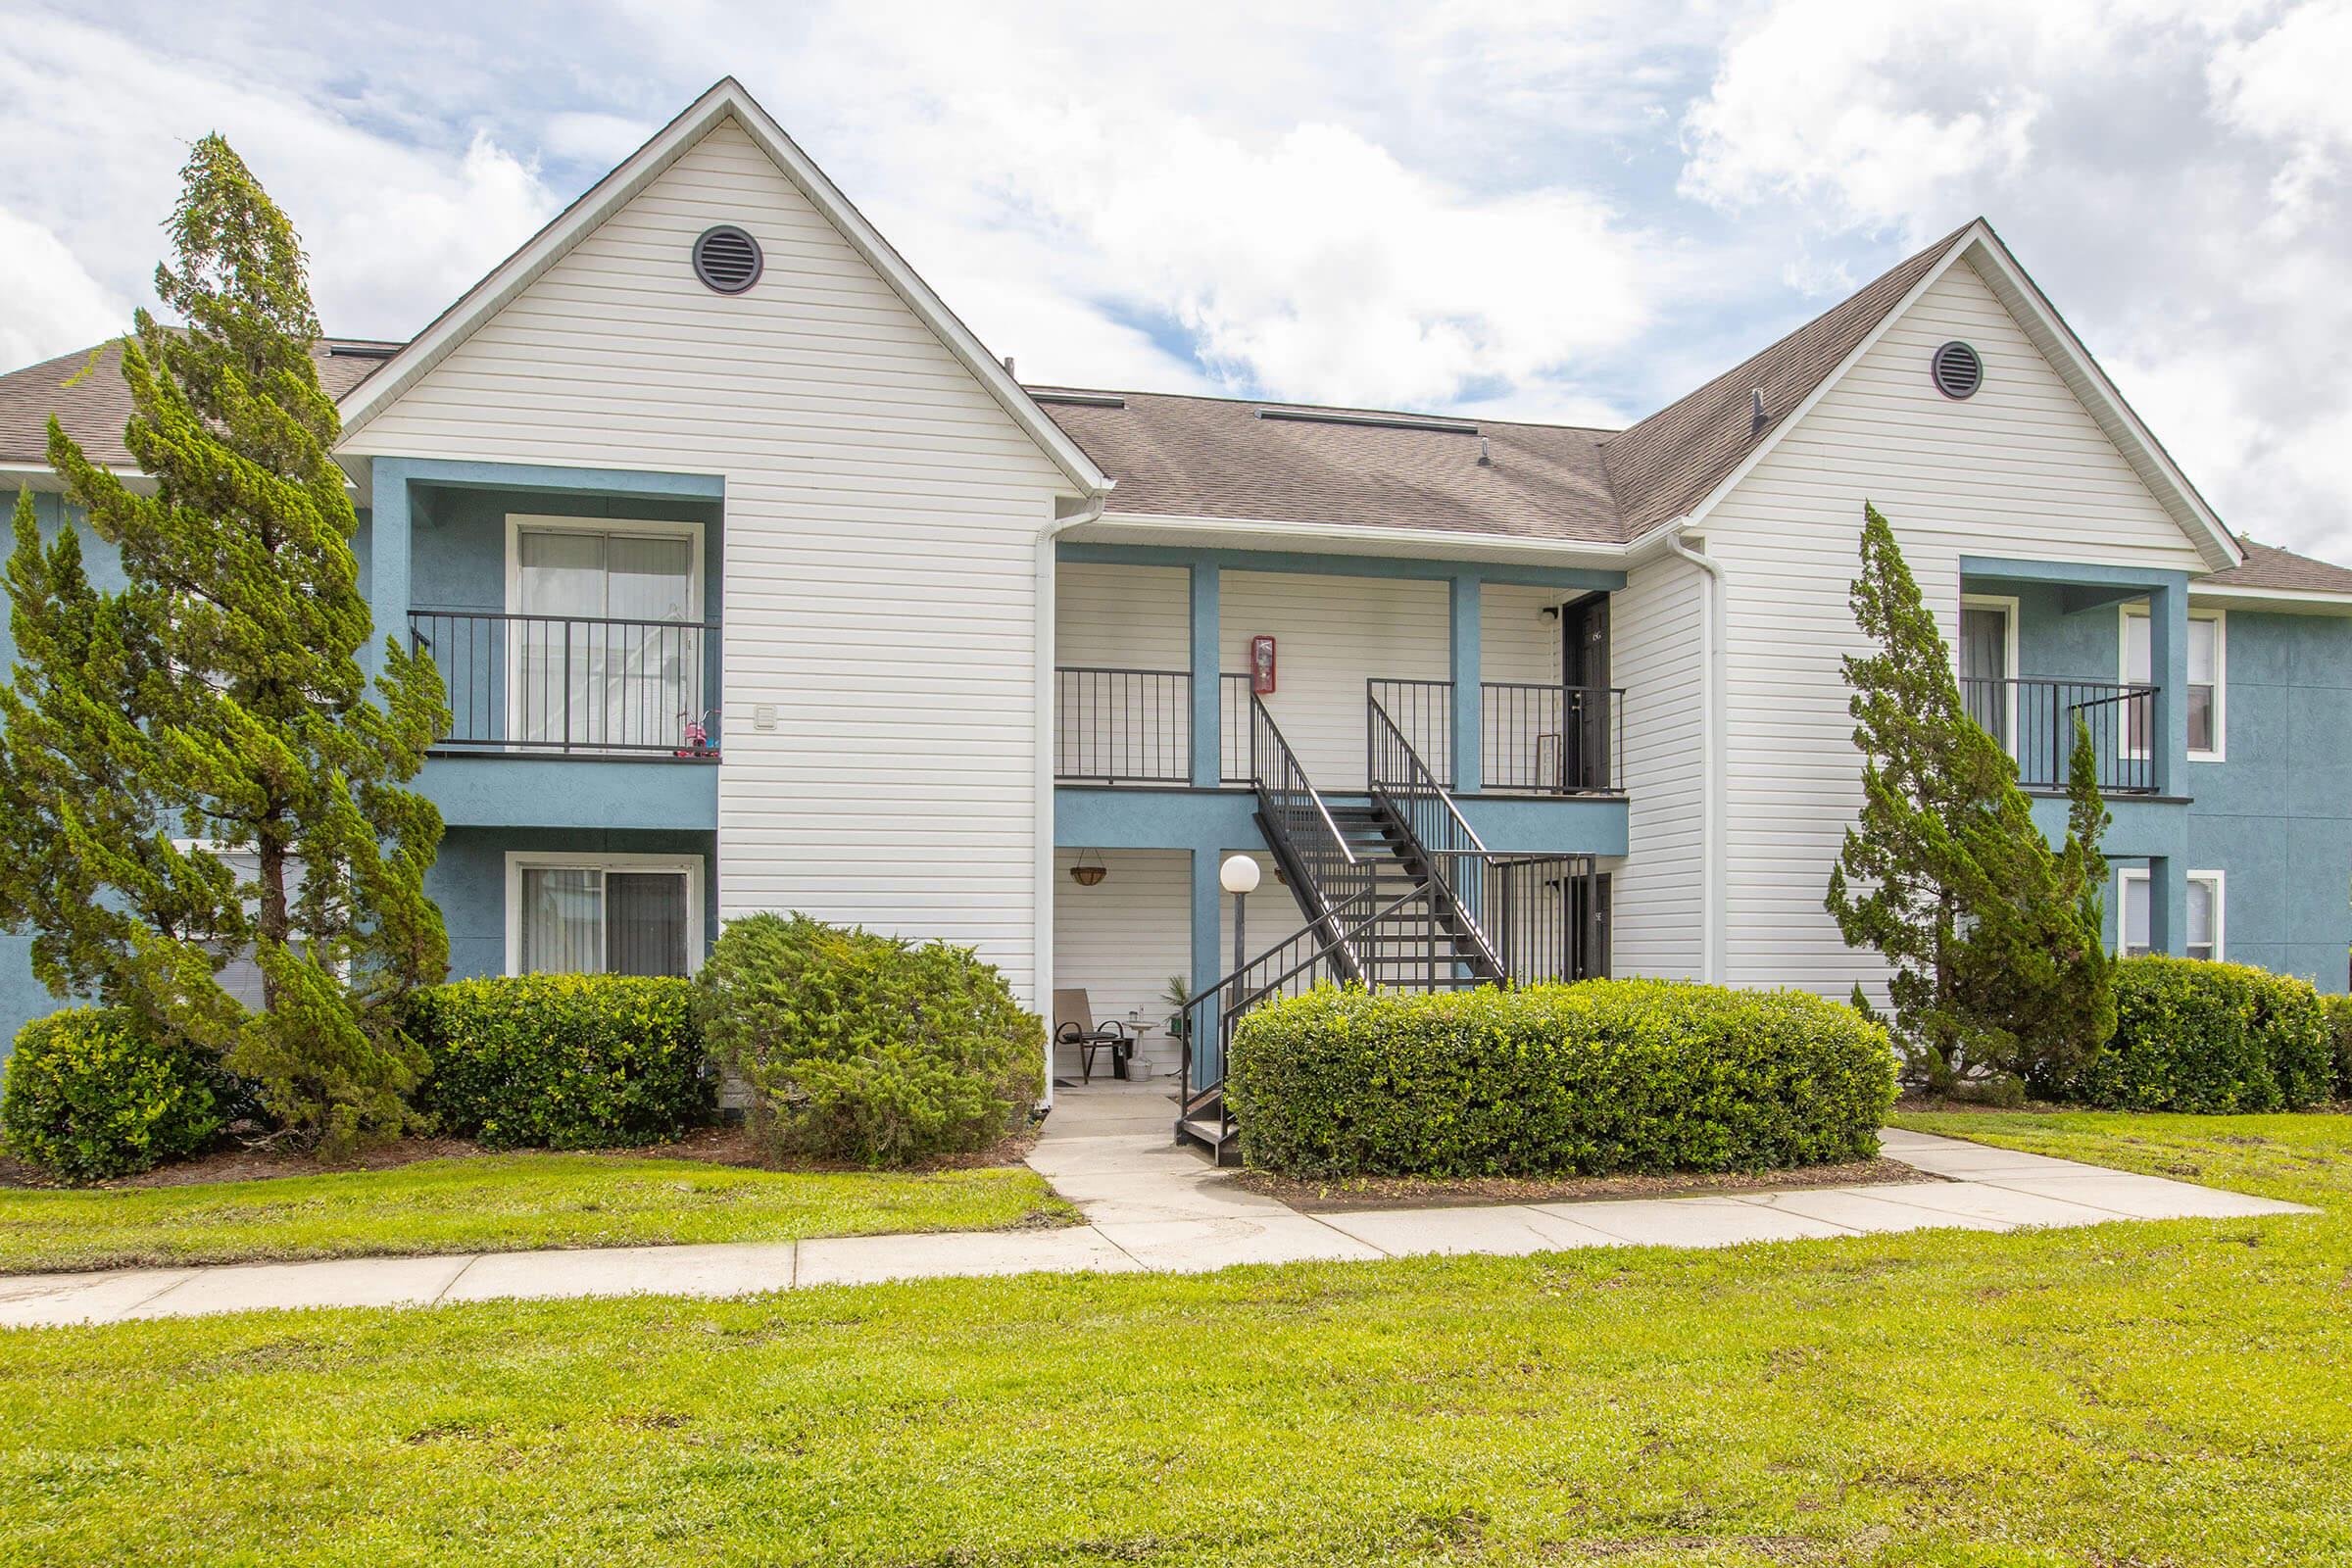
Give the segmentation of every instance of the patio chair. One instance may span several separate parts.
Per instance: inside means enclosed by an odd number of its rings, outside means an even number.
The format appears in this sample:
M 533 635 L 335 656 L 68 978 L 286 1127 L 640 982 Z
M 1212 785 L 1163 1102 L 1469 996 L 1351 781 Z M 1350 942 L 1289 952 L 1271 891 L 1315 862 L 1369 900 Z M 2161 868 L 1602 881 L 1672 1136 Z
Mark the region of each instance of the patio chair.
M 1090 1082 L 1096 1054 L 1106 1046 L 1112 1049 L 1114 1064 L 1131 1056 L 1136 1042 L 1124 1019 L 1111 1018 L 1096 1020 L 1086 989 L 1056 989 L 1054 993 L 1055 1044 L 1074 1046 L 1079 1051 L 1083 1083 Z

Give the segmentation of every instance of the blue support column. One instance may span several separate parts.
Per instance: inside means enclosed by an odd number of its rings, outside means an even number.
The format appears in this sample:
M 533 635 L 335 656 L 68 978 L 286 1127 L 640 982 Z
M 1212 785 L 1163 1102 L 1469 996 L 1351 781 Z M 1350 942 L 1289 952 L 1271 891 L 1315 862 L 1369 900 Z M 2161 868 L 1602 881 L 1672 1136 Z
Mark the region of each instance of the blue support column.
M 1223 892 L 1218 878 L 1224 852 L 1217 850 L 1194 849 L 1191 853 L 1191 988 L 1195 997 L 1204 993 L 1226 973 L 1221 952 Z M 1192 1021 L 1195 1043 L 1191 1082 L 1183 1086 L 1187 1092 L 1202 1088 L 1221 1077 L 1214 1010 L 1205 1004 L 1195 1009 Z
M 2171 857 L 2152 857 L 2147 859 L 2148 879 L 2149 952 L 2177 956 L 2184 956 L 2187 931 L 2187 911 L 2185 868 Z
M 1190 643 L 1192 746 L 1191 780 L 1195 788 L 1217 788 L 1222 780 L 1221 750 L 1222 730 L 1220 663 L 1220 567 L 1213 562 L 1195 562 L 1190 570 Z
M 407 638 L 409 612 L 413 607 L 412 576 L 413 520 L 411 513 L 410 465 L 404 460 L 377 458 L 372 463 L 367 576 L 361 585 L 373 616 L 373 632 L 362 652 L 362 668 L 372 676 L 382 669 L 381 645 L 384 637 Z
M 1481 616 L 1481 579 L 1476 573 L 1457 573 L 1451 577 L 1449 593 L 1452 769 L 1452 790 L 1458 794 L 1477 794 L 1482 787 Z
M 2153 702 L 2153 780 L 2158 796 L 2186 795 L 2187 593 L 2185 579 L 2152 589 L 2149 594 L 2150 677 L 2157 687 Z M 2156 903 L 2151 899 L 2152 919 Z

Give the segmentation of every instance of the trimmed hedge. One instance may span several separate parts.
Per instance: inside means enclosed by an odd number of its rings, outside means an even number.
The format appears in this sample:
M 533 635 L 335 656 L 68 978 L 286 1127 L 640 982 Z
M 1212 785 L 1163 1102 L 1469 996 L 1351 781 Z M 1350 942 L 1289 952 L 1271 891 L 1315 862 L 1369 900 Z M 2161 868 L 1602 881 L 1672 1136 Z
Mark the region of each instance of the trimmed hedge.
M 492 1149 L 532 1147 L 564 1150 L 637 1146 L 673 1140 L 713 1117 L 715 1084 L 707 1071 L 690 980 L 604 974 L 546 974 L 466 980 L 421 990 L 415 1001 L 412 1026 L 432 1063 L 416 1102 L 443 1133 L 471 1138 Z
M 2337 1100 L 2352 1102 L 2352 995 L 2330 994 L 2323 997 L 2330 1035 L 2334 1065 L 2333 1094 Z
M 2334 1043 L 2323 999 L 2309 982 L 2244 965 L 2158 956 L 2125 958 L 2116 965 L 2117 1030 L 2103 1051 L 2064 1081 L 2035 1084 L 2037 1094 L 2102 1108 L 2222 1114 L 2302 1109 L 2329 1097 L 2335 1075 Z
M 1895 1094 L 1895 1060 L 1886 1030 L 1844 1004 L 1794 992 L 1754 992 L 1663 980 L 1600 980 L 1572 984 L 1415 995 L 1326 989 L 1260 1007 L 1244 1018 L 1233 1043 L 1226 1080 L 1247 1163 L 1298 1176 L 1377 1175 L 1457 1177 L 1755 1170 L 1869 1157 L 1878 1152 L 1878 1128 Z
M 800 914 L 761 913 L 728 924 L 700 973 L 700 1012 L 714 1060 L 749 1084 L 752 1128 L 779 1154 L 810 1154 L 876 1165 L 983 1151 L 1021 1126 L 1043 1089 L 1045 1032 L 1039 1017 L 1020 1008 L 1001 973 L 966 949 L 936 942 L 918 945 L 859 929 L 835 928 Z
M 14 1155 L 71 1181 L 84 1182 L 136 1173 L 203 1151 L 227 1120 L 236 1092 L 212 1054 L 186 1043 L 156 1040 L 127 1010 L 92 1007 L 64 1010 L 26 1023 L 20 1031 L 0 1081 L 0 1142 Z

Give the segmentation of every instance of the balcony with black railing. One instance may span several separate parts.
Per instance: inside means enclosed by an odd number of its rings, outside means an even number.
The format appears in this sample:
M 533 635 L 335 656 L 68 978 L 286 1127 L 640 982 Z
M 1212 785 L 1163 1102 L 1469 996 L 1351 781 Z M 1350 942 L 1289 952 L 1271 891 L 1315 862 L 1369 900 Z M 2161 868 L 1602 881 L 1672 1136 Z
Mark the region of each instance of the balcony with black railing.
M 1480 684 L 1480 777 L 1476 794 L 1555 796 L 1611 795 L 1622 791 L 1623 692 L 1612 688 L 1565 686 L 1557 683 L 1490 681 Z M 1367 682 L 1367 697 L 1445 788 L 1456 789 L 1451 739 L 1454 686 L 1443 680 L 1375 679 Z M 1377 719 L 1367 744 L 1377 744 Z
M 564 616 L 456 610 L 413 610 L 409 615 L 413 647 L 431 656 L 443 681 L 451 713 L 449 728 L 433 749 L 440 755 L 495 755 L 715 761 L 719 754 L 719 628 L 715 623 L 663 619 Z
M 2098 786 L 2105 795 L 2150 795 L 2157 792 L 2159 773 L 2148 742 L 2154 723 L 2156 689 L 2153 685 L 2072 679 L 1962 677 L 1960 685 L 1964 710 L 2017 760 L 2020 785 L 2029 790 L 2059 791 L 2067 789 L 2078 722 L 2088 731 Z

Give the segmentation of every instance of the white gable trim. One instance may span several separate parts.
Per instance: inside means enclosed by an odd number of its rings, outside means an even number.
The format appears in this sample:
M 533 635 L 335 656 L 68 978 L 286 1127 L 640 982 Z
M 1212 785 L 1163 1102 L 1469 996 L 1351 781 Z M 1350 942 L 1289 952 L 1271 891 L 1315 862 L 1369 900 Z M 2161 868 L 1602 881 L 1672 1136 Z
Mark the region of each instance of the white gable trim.
M 1955 264 L 1965 258 L 1977 267 L 1987 284 L 2079 399 L 2214 571 L 2240 564 L 2245 560 L 2237 542 L 2132 410 L 2088 352 L 1986 222 L 1982 218 L 1968 227 L 1903 298 L 1809 394 L 1787 418 L 1781 419 L 1732 473 L 1689 513 L 1658 525 L 1651 532 L 1695 526 L 1730 494 Z
M 733 77 L 723 78 L 494 270 L 344 399 L 340 408 L 345 437 L 362 429 L 578 244 L 721 122 L 732 118 L 988 391 L 1032 440 L 1085 495 L 1105 494 L 1113 483 L 1040 407 L 905 260 Z

